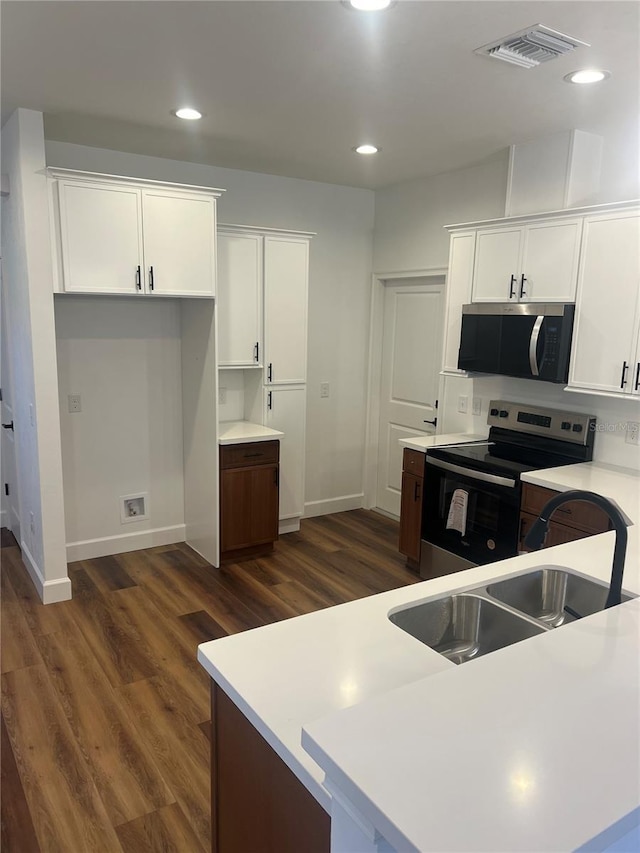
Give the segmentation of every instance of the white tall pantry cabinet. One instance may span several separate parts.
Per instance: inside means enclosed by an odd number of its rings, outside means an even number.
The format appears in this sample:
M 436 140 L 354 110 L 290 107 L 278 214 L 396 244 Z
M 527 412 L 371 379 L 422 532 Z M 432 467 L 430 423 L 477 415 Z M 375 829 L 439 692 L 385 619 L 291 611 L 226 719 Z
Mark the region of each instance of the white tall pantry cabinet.
M 218 361 L 220 369 L 244 369 L 244 414 L 246 420 L 271 427 L 285 433 L 280 442 L 280 532 L 296 530 L 304 510 L 304 489 L 309 243 L 312 234 L 280 231 L 255 227 L 220 225 L 218 233 L 219 254 L 218 281 Z

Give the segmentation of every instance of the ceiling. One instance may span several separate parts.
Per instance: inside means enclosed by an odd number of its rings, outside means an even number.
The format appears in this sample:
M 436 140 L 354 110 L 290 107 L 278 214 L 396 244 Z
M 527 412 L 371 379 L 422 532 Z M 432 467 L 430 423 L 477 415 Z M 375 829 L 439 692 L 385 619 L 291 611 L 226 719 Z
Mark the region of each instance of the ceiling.
M 640 3 L 609 0 L 504 0 L 401 0 L 383 13 L 357 13 L 335 0 L 224 0 L 220 2 L 75 2 L 3 0 L 1 7 L 2 39 L 2 122 L 18 106 L 43 111 L 47 138 L 228 167 L 362 187 L 376 188 L 481 162 L 512 143 L 575 127 L 592 132 L 614 125 L 637 129 L 639 103 Z M 475 48 L 538 22 L 593 45 L 529 70 L 473 54 Z M 612 71 L 611 79 L 591 87 L 570 86 L 562 80 L 569 71 L 592 65 Z M 180 122 L 169 111 L 185 103 L 198 107 L 206 115 L 200 122 Z M 361 157 L 351 147 L 370 140 L 383 149 L 375 156 Z

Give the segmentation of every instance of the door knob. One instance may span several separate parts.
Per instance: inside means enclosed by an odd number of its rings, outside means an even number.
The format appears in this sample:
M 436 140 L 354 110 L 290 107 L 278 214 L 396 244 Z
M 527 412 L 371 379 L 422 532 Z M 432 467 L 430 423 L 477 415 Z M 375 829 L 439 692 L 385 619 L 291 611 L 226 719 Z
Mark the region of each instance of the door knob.
M 437 417 L 432 420 L 423 420 L 423 422 L 429 424 L 434 425 L 434 427 L 437 426 Z
M 9 423 L 3 423 L 2 426 L 4 429 L 8 429 L 12 431 L 14 431 L 14 424 L 13 420 Z

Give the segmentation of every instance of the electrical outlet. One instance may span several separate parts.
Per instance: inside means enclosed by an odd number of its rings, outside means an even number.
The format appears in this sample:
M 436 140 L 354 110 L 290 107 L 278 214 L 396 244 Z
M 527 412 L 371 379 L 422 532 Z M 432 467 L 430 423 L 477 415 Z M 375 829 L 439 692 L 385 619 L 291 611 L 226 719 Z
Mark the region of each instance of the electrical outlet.
M 81 404 L 81 395 L 68 395 L 68 409 L 69 413 L 74 413 L 81 412 L 82 409 Z
M 34 536 L 35 534 L 35 522 L 34 513 L 30 511 L 29 517 L 30 515 L 30 524 L 29 524 L 31 535 Z
M 226 387 L 219 387 L 218 397 L 218 401 L 220 405 L 226 404 L 227 400 L 227 391 Z
M 626 425 L 625 442 L 633 445 L 640 446 L 640 424 L 636 422 L 628 422 Z
M 320 397 L 323 398 L 328 398 L 329 396 L 329 382 L 321 382 L 320 385 Z
M 481 415 L 482 409 L 482 398 L 478 397 L 472 397 L 472 414 L 477 416 Z
M 33 404 L 29 404 L 29 417 L 30 425 L 31 427 L 35 427 L 35 417 L 34 408 Z
M 465 395 L 459 395 L 458 400 L 458 412 L 461 413 L 466 414 L 468 410 L 468 397 Z

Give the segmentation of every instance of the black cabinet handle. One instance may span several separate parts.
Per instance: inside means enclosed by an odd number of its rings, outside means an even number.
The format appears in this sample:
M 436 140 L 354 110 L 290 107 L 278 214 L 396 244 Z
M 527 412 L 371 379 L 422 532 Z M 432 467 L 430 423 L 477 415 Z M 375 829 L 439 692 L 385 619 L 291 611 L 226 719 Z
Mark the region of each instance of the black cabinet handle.
M 269 390 L 268 395 L 267 407 L 270 411 L 272 408 L 272 392 L 270 391 Z
M 510 299 L 515 297 L 515 292 L 514 287 L 516 284 L 517 279 L 515 275 L 512 275 L 510 281 L 509 297 Z
M 269 363 L 268 368 L 268 382 L 272 382 L 272 378 L 273 372 L 272 367 L 272 363 Z
M 432 420 L 424 420 L 423 422 L 425 423 L 434 425 L 434 427 L 437 426 L 437 417 Z
M 259 342 L 256 342 L 255 346 L 254 347 L 254 360 L 259 363 Z
M 640 387 L 640 362 L 637 363 L 635 382 L 634 387 L 635 388 L 633 389 L 637 391 Z
M 628 369 L 629 364 L 625 361 L 624 360 L 622 371 L 620 384 L 620 388 L 624 388 L 627 384 L 626 379 L 626 373 Z
M 522 274 L 521 276 L 520 291 L 520 295 L 519 293 L 520 298 L 521 298 L 526 295 L 524 289 L 524 285 L 527 280 L 524 274 Z
M 14 431 L 14 424 L 13 420 L 9 423 L 2 423 L 2 427 L 9 430 Z
M 421 497 L 420 492 L 420 484 L 416 481 L 414 484 L 414 501 L 417 502 L 420 498 Z
M 141 279 L 141 266 L 139 265 L 137 266 L 136 275 L 136 288 L 139 292 L 142 288 Z
M 279 485 L 279 468 L 277 465 L 274 469 L 274 483 L 277 488 Z
M 149 271 L 149 288 L 152 292 L 154 289 L 154 275 L 153 266 L 150 266 Z

